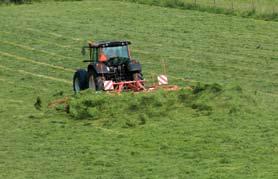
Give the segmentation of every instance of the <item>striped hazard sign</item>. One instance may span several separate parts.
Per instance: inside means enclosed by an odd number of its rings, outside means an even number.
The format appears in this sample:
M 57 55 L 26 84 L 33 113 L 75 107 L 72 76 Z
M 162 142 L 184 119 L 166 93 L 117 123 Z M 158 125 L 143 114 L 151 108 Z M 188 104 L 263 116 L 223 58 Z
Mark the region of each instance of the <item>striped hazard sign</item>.
M 160 75 L 157 77 L 159 85 L 167 85 L 168 83 L 168 79 L 166 75 Z
M 109 80 L 111 81 L 104 81 L 104 90 L 108 91 L 109 90 L 114 90 L 113 81 Z

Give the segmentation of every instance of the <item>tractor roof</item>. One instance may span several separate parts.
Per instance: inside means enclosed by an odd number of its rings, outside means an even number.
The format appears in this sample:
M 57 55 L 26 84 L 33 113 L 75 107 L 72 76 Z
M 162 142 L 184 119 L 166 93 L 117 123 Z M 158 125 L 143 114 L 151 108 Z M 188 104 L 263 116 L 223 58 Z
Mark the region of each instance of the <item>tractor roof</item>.
M 97 42 L 91 42 L 89 43 L 89 47 L 93 48 L 104 47 L 111 47 L 122 46 L 129 45 L 132 43 L 129 41 L 99 41 Z

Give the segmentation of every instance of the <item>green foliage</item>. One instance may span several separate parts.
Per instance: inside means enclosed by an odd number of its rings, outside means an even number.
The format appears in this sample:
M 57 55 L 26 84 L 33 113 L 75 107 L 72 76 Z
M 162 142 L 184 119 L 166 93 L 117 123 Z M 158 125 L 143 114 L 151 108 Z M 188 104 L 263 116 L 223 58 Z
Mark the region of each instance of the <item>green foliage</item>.
M 37 2 L 45 2 L 46 0 L 0 0 L 0 4 L 3 3 L 7 4 L 11 3 L 18 4 L 23 4 Z M 46 1 L 51 1 L 49 2 L 54 1 L 83 1 L 81 0 L 48 0 Z
M 0 0 L 0 4 L 3 3 L 7 4 L 10 3 L 19 4 L 30 3 L 36 1 L 36 2 L 40 2 L 42 0 Z

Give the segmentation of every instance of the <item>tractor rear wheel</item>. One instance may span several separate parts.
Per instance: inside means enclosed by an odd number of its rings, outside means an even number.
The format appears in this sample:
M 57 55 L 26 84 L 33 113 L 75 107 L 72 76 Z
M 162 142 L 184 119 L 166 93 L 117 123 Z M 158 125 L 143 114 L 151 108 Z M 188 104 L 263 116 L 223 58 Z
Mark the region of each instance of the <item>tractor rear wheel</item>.
M 88 76 L 87 71 L 83 69 L 81 69 L 77 70 L 74 74 L 73 81 L 73 90 L 77 93 L 88 88 Z

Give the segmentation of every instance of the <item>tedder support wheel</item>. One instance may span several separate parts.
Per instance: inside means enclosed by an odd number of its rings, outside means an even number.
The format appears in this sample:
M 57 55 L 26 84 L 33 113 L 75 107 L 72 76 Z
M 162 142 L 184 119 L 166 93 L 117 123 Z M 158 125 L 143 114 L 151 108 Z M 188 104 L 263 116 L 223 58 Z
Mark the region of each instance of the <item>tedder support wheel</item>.
M 87 71 L 83 69 L 81 69 L 77 70 L 74 74 L 73 81 L 73 90 L 76 92 L 81 92 L 79 91 L 84 90 L 88 88 L 88 76 Z
M 105 77 L 103 76 L 98 76 L 96 79 L 97 84 L 96 82 L 97 86 L 97 90 L 104 90 L 104 85 Z
M 103 83 L 105 79 L 105 77 L 99 76 L 95 77 L 94 73 L 92 73 L 89 77 L 89 87 L 90 89 L 99 91 L 104 90 L 104 86 Z
M 89 85 L 89 89 L 96 90 L 96 85 L 95 78 L 93 74 L 92 73 L 89 77 L 89 81 L 88 79 L 89 83 L 88 81 Z
M 143 74 L 138 72 L 137 73 L 133 73 L 132 76 L 134 81 L 141 80 L 145 79 L 143 78 Z

